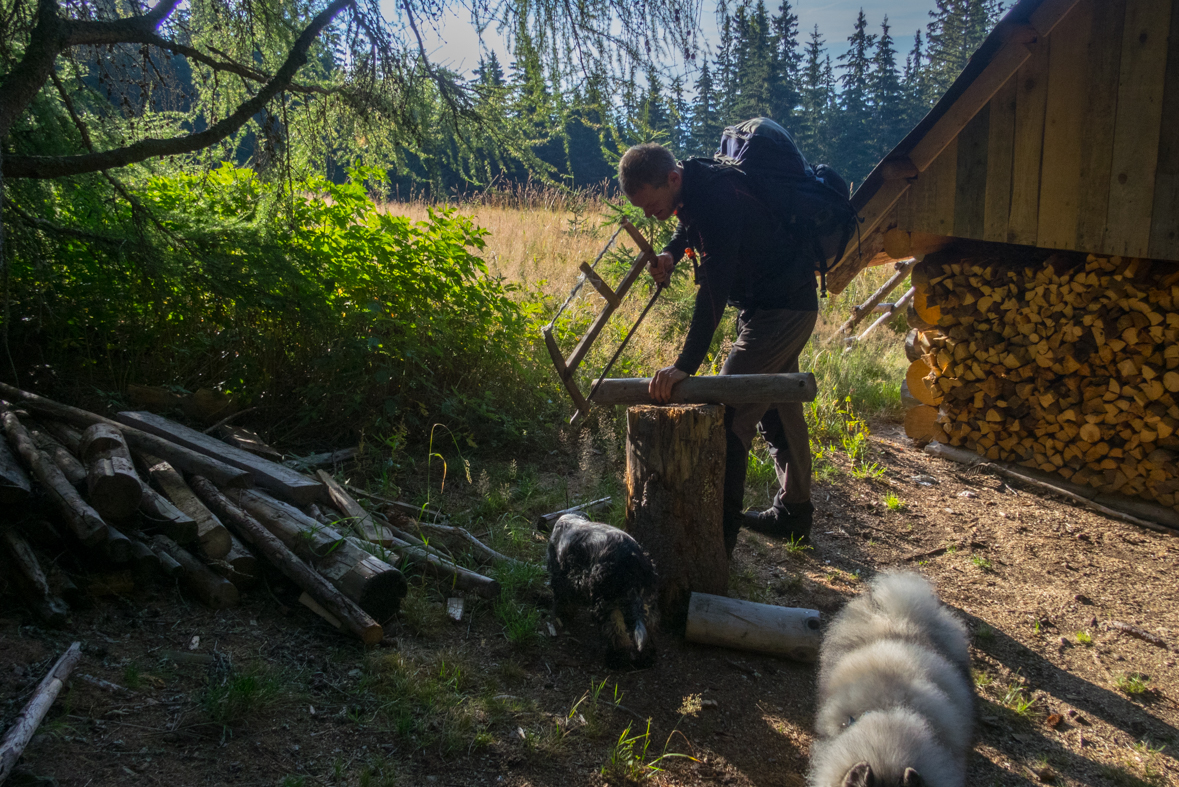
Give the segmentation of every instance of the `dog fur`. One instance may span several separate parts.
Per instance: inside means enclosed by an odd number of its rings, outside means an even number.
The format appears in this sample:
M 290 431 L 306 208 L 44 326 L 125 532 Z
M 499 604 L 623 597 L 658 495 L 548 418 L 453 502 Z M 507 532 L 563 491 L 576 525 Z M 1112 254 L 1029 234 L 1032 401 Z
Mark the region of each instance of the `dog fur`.
M 554 600 L 554 614 L 564 625 L 570 623 L 577 607 L 587 607 L 606 640 L 606 662 L 613 668 L 627 665 L 648 666 L 653 663 L 656 651 L 652 633 L 657 625 L 657 575 L 652 561 L 633 537 L 621 530 L 602 523 L 592 522 L 577 514 L 567 514 L 558 520 L 550 535 L 547 560 Z
M 974 698 L 965 625 L 938 600 L 930 583 L 914 573 L 890 572 L 873 579 L 868 592 L 851 601 L 831 624 L 820 651 L 819 704 L 808 785 L 812 787 L 963 787 L 965 779 L 965 760 L 971 744 Z

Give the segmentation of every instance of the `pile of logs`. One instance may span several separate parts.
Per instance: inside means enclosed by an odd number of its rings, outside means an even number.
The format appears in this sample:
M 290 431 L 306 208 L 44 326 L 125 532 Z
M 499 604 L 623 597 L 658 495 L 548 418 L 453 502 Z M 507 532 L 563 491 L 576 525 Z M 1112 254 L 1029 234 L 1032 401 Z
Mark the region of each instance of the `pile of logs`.
M 36 615 L 49 625 L 64 625 L 82 577 L 92 578 L 92 584 L 126 590 L 161 577 L 174 577 L 185 591 L 213 609 L 234 606 L 268 564 L 304 591 L 301 601 L 336 626 L 372 645 L 385 636 L 381 624 L 397 613 L 408 586 L 401 570 L 411 566 L 444 580 L 450 587 L 491 598 L 499 591 L 496 581 L 455 564 L 449 556 L 411 532 L 426 528 L 460 540 L 461 548 L 490 563 L 511 561 L 457 527 L 416 522 L 405 515 L 406 505 L 391 501 L 376 511 L 367 511 L 327 472 L 312 477 L 149 412 L 121 412 L 113 421 L 0 383 L 0 502 L 4 507 L 0 536 L 0 566 Z M 68 559 L 45 560 L 38 556 L 51 553 Z
M 911 363 L 904 386 L 916 402 L 906 415 L 906 430 L 911 437 L 962 446 L 990 459 L 1031 467 L 1109 493 L 1137 496 L 1175 507 L 1179 489 L 1179 269 L 1142 259 L 1029 251 L 1021 260 L 1006 252 L 970 254 L 941 252 L 929 255 L 912 272 L 915 295 L 910 321 L 916 323 L 905 344 Z

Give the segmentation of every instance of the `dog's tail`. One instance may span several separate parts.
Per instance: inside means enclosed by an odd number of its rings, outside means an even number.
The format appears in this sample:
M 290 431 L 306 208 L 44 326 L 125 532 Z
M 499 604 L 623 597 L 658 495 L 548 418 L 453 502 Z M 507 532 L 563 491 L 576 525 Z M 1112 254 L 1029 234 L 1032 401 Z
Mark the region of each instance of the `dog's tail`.
M 630 599 L 630 616 L 634 620 L 633 635 L 635 646 L 640 653 L 651 644 L 651 633 L 649 629 L 649 623 L 652 627 L 655 621 L 651 617 L 647 604 L 641 594 L 633 593 Z

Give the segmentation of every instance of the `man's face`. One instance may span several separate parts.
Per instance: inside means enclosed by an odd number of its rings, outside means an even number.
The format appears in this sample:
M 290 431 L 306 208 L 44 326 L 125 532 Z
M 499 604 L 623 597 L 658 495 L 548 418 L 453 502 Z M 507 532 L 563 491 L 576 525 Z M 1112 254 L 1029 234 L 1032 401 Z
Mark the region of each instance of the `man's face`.
M 679 206 L 682 179 L 677 169 L 668 174 L 668 182 L 660 186 L 643 185 L 628 197 L 631 204 L 643 210 L 646 217 L 664 221 L 671 217 Z

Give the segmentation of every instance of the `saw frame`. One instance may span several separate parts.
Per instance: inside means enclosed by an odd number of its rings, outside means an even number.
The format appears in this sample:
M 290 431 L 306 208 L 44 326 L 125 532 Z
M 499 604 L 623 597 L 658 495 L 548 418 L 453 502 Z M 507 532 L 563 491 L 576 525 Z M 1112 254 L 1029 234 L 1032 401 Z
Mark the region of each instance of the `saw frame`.
M 624 216 L 618 229 L 598 255 L 593 264 L 583 262 L 578 266 L 582 273 L 569 296 L 542 332 L 546 346 L 559 376 L 577 409 L 570 422 L 575 423 L 590 412 L 592 393 L 583 396 L 574 378 L 574 374 L 607 323 L 648 263 L 655 259 L 656 253 L 641 232 Z M 565 309 L 573 300 L 587 281 L 605 299 L 605 307 L 596 317 L 567 358 L 562 353 L 553 335 L 554 326 Z M 612 246 L 622 230 L 625 230 L 641 251 L 615 289 L 611 287 L 593 270 Z M 643 319 L 642 315 L 631 330 L 631 334 Z

